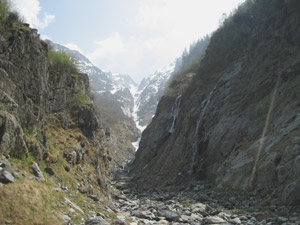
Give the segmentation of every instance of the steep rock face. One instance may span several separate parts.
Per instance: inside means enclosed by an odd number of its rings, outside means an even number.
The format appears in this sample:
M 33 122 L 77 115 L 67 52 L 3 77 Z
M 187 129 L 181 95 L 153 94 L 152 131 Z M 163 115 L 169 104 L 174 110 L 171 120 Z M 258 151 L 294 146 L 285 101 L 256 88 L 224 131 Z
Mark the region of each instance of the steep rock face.
M 62 148 L 56 147 L 64 143 L 65 156 L 72 153 L 74 146 L 76 146 L 75 155 L 77 159 L 75 164 L 92 165 L 96 174 L 94 183 L 100 185 L 104 190 L 108 187 L 109 165 L 109 155 L 108 148 L 110 139 L 102 128 L 88 95 L 89 84 L 87 75 L 73 72 L 68 69 L 56 68 L 50 64 L 48 56 L 48 45 L 39 39 L 38 31 L 30 29 L 28 25 L 17 22 L 0 26 L 1 31 L 0 38 L 0 149 L 0 155 L 4 155 L 22 159 L 32 155 L 39 161 L 44 160 L 48 163 L 56 163 L 60 158 Z M 52 135 L 57 135 L 57 132 L 64 132 L 65 136 L 61 135 L 55 139 Z M 65 137 L 65 142 L 55 143 L 58 139 Z
M 299 172 L 298 167 L 299 149 L 299 91 L 300 51 L 298 43 L 300 39 L 299 20 L 300 3 L 296 1 L 247 1 L 240 8 L 235 15 L 229 18 L 225 23 L 212 37 L 205 55 L 191 85 L 186 90 L 182 97 L 178 115 L 175 122 L 174 132 L 170 132 L 170 127 L 174 120 L 172 109 L 175 104 L 177 96 L 166 96 L 161 99 L 156 114 L 148 128 L 144 132 L 131 172 L 134 177 L 134 182 L 143 187 L 151 187 L 187 181 L 204 180 L 211 182 L 217 187 L 244 190 L 255 189 L 266 190 L 274 190 L 274 186 L 278 192 L 276 197 L 286 204 L 299 204 L 300 200 L 296 193 L 299 187 L 298 183 Z
M 112 159 L 111 166 L 112 172 L 115 173 L 121 169 L 122 170 L 126 164 L 134 159 L 134 148 L 131 143 L 139 137 L 140 133 L 136 127 L 132 117 L 134 106 L 134 102 L 133 93 L 137 86 L 130 76 L 116 73 L 106 72 L 93 65 L 88 58 L 76 50 L 72 50 L 62 45 L 53 42 L 49 40 L 45 41 L 54 48 L 53 49 L 57 51 L 63 51 L 73 57 L 77 60 L 80 71 L 87 74 L 89 78 L 91 88 L 92 88 L 91 92 L 94 97 L 94 101 L 98 109 L 101 113 L 103 124 L 106 128 L 106 133 L 109 134 L 111 140 L 110 143 L 111 155 Z

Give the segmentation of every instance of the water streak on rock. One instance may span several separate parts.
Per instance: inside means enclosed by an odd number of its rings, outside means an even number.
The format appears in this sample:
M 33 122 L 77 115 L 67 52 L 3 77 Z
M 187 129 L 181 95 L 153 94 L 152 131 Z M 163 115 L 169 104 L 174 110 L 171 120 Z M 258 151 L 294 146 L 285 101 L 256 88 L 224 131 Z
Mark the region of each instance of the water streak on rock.
M 180 110 L 180 106 L 181 100 L 182 95 L 181 95 L 177 96 L 177 97 L 172 107 L 172 110 L 171 115 L 173 119 L 172 120 L 172 124 L 169 130 L 169 133 L 173 133 L 174 132 L 175 124 L 177 118 Z
M 217 85 L 215 85 L 211 92 L 209 94 L 207 98 L 203 101 L 202 100 L 201 107 L 202 108 L 201 113 L 199 118 L 197 121 L 195 133 L 195 140 L 192 147 L 192 155 L 191 172 L 195 164 L 195 160 L 198 148 L 199 138 L 198 139 L 199 130 L 201 126 L 205 115 L 207 111 L 207 109 L 211 101 L 211 99 L 217 87 Z

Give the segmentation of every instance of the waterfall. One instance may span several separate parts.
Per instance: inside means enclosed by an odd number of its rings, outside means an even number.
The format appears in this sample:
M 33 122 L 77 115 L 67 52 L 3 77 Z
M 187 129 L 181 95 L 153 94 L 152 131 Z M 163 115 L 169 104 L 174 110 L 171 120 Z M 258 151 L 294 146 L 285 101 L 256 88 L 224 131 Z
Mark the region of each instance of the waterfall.
M 196 162 L 195 162 L 198 149 L 199 141 L 199 129 L 201 128 L 204 118 L 207 113 L 208 106 L 209 106 L 213 95 L 216 89 L 223 86 L 224 87 L 228 87 L 231 82 L 232 78 L 239 74 L 241 70 L 244 59 L 242 56 L 241 60 L 234 65 L 231 70 L 228 71 L 223 74 L 222 75 L 207 97 L 207 98 L 202 101 L 200 106 L 202 110 L 196 124 L 196 129 L 194 135 L 194 142 L 192 146 L 192 161 L 190 171 L 191 173 L 193 170 L 194 165 L 195 167 Z M 204 141 L 206 140 L 207 136 L 204 136 Z
M 201 113 L 198 120 L 197 119 L 196 129 L 194 135 L 194 142 L 192 146 L 192 155 L 191 172 L 195 164 L 195 160 L 197 153 L 199 140 L 198 139 L 199 130 L 201 126 L 205 115 L 207 111 L 207 109 L 211 101 L 212 96 L 214 93 L 217 87 L 217 85 L 216 84 L 210 93 L 209 93 L 208 97 L 204 100 L 203 100 L 201 104 L 201 109 L 202 107 Z
M 175 124 L 177 118 L 180 110 L 180 106 L 181 100 L 182 95 L 181 95 L 177 96 L 177 97 L 172 107 L 171 118 L 172 116 L 172 124 L 169 130 L 169 133 L 173 133 L 174 132 Z
M 209 94 L 207 98 L 201 103 L 201 108 L 203 108 L 200 115 L 199 120 L 198 118 L 195 134 L 195 136 L 198 137 L 198 131 L 200 127 L 207 110 L 207 109 L 209 105 L 213 94 L 217 87 L 217 85 L 216 85 Z

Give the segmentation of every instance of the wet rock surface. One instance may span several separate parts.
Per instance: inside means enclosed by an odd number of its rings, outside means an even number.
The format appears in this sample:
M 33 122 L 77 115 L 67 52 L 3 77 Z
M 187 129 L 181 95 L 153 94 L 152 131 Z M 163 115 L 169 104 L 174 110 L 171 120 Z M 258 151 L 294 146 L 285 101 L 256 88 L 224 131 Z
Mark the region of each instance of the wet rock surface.
M 123 218 L 123 221 L 119 220 L 120 224 L 129 224 L 133 225 L 150 224 L 209 224 L 251 224 L 256 225 L 279 224 L 290 225 L 299 223 L 300 219 L 299 207 L 267 205 L 262 200 L 262 196 L 258 193 L 245 193 L 237 195 L 236 193 L 231 194 L 219 192 L 209 185 L 198 182 L 192 183 L 180 188 L 170 188 L 165 190 L 137 191 L 133 188 L 128 186 L 128 178 L 122 178 L 111 183 L 119 190 L 119 194 L 114 195 L 112 210 L 122 216 L 116 218 Z

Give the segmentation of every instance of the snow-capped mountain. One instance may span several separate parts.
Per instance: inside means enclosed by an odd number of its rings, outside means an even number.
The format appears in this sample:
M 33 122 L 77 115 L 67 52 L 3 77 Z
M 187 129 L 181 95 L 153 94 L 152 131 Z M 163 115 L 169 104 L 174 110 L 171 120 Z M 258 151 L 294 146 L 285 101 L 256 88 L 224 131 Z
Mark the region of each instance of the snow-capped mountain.
M 165 90 L 168 85 L 169 80 L 174 71 L 175 63 L 172 63 L 168 65 L 157 71 L 153 74 L 143 79 L 135 95 L 134 94 L 135 102 L 135 106 L 133 115 L 136 122 L 138 129 L 143 130 L 150 122 L 155 113 L 158 102 L 160 98 L 163 94 Z
M 104 115 L 106 121 L 110 124 L 115 124 L 117 119 L 116 133 L 122 126 L 124 129 L 124 133 L 127 130 L 135 148 L 137 148 L 138 142 L 138 131 L 142 132 L 150 122 L 155 113 L 158 102 L 160 98 L 163 94 L 170 78 L 174 70 L 176 63 L 173 63 L 157 71 L 153 74 L 143 79 L 139 86 L 134 82 L 130 76 L 117 73 L 107 72 L 100 69 L 92 64 L 89 59 L 76 50 L 72 50 L 62 45 L 54 43 L 48 40 L 46 42 L 55 50 L 63 51 L 76 59 L 77 59 L 79 68 L 82 73 L 88 74 L 92 91 L 95 96 L 95 103 L 100 106 Z M 122 133 L 121 131 L 118 135 Z
M 81 72 L 88 74 L 91 86 L 95 95 L 105 97 L 111 98 L 113 101 L 117 101 L 122 112 L 127 117 L 131 118 L 134 106 L 134 99 L 131 91 L 137 89 L 137 85 L 132 79 L 129 75 L 124 75 L 117 73 L 107 72 L 103 71 L 97 67 L 92 64 L 89 59 L 76 50 L 72 50 L 62 45 L 53 42 L 49 40 L 45 41 L 55 50 L 59 50 L 65 52 L 76 59 L 77 59 L 78 65 Z

